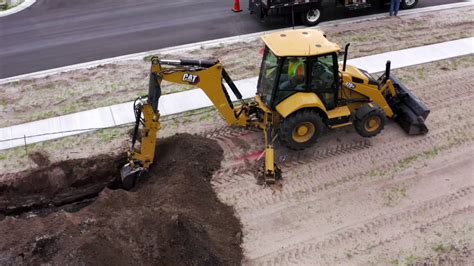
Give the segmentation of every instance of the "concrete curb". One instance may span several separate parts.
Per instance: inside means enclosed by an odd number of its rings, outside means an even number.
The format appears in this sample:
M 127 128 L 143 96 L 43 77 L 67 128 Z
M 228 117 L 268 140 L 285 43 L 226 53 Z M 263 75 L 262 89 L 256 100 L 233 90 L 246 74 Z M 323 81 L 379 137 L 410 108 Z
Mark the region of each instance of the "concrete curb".
M 212 40 L 188 44 L 172 47 L 125 55 L 106 59 L 99 60 L 62 67 L 26 74 L 0 79 L 0 85 L 24 79 L 39 78 L 51 75 L 80 69 L 84 69 L 117 62 L 129 60 L 138 60 L 150 55 L 162 53 L 168 53 L 195 49 L 202 46 L 211 47 L 224 43 L 225 44 L 230 44 L 238 42 L 249 42 L 265 34 L 281 30 L 292 29 L 290 28 L 283 28 L 275 30 L 260 32 Z M 399 16 L 404 16 L 428 12 L 464 7 L 473 5 L 472 0 L 469 2 L 456 3 L 410 10 L 406 10 L 399 12 Z M 377 14 L 360 17 L 344 19 L 320 23 L 319 26 L 313 27 L 327 26 L 339 24 L 343 24 L 367 21 L 383 18 L 388 16 L 388 14 Z M 304 26 L 294 28 L 305 28 Z
M 26 0 L 20 4 L 19 5 L 5 11 L 0 12 L 0 17 L 3 17 L 17 13 L 33 5 L 36 1 L 37 0 Z

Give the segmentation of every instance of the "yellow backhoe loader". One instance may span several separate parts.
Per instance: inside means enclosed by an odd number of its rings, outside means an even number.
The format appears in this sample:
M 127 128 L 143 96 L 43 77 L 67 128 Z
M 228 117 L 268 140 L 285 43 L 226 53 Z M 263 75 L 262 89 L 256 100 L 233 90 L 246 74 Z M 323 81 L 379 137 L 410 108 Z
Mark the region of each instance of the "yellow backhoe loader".
M 376 79 L 365 71 L 346 64 L 349 43 L 343 52 L 338 45 L 327 40 L 323 32 L 315 29 L 303 29 L 278 32 L 263 36 L 265 47 L 255 98 L 245 100 L 219 61 L 185 60 L 166 60 L 155 57 L 151 58 L 151 67 L 148 97 L 135 100 L 135 114 L 136 120 L 128 162 L 121 170 L 121 184 L 124 189 L 129 189 L 134 186 L 138 176 L 149 168 L 154 159 L 157 133 L 160 128 L 158 104 L 161 93 L 161 82 L 165 80 L 170 82 L 193 85 L 203 90 L 229 125 L 262 128 L 265 144 L 265 157 L 262 175 L 266 183 L 273 183 L 282 173 L 275 163 L 274 143 L 277 139 L 286 146 L 295 150 L 302 150 L 314 144 L 325 127 L 336 128 L 353 125 L 358 133 L 365 137 L 372 137 L 381 132 L 388 119 L 395 119 L 408 134 L 423 134 L 429 131 L 424 122 L 430 112 L 427 107 L 390 73 L 390 61 L 387 62 L 385 73 Z M 141 124 L 141 148 L 136 150 L 135 145 Z M 339 53 L 345 53 L 342 65 L 337 62 Z M 230 100 L 229 89 L 239 101 L 234 103 Z

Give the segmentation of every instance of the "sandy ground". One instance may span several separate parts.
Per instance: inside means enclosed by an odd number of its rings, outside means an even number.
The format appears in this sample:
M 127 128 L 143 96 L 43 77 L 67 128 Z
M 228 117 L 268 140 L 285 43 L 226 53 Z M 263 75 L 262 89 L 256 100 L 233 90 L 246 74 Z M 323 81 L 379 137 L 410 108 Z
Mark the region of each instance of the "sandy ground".
M 474 261 L 474 175 L 474 135 L 472 130 L 474 125 L 473 91 L 470 86 L 474 81 L 474 55 L 397 70 L 395 74 L 430 107 L 432 112 L 427 121 L 430 132 L 425 136 L 408 136 L 392 121 L 379 136 L 369 139 L 361 138 L 352 127 L 328 131 L 312 149 L 297 153 L 277 146 L 278 160 L 285 177 L 280 183 L 271 187 L 257 186 L 253 173 L 255 161 L 263 149 L 262 132 L 229 127 L 221 120 L 215 121 L 216 112 L 207 110 L 166 118 L 161 136 L 171 135 L 175 132 L 191 132 L 217 140 L 224 151 L 222 166 L 213 177 L 212 184 L 220 200 L 233 207 L 243 226 L 244 264 L 254 265 L 309 264 L 377 265 L 426 263 L 452 265 L 472 265 Z M 50 155 L 51 161 L 103 153 L 105 149 L 122 153 L 127 146 L 125 128 L 48 142 L 30 146 L 30 152 L 41 150 Z M 5 171 L 17 162 L 23 162 L 23 168 L 31 167 L 23 148 L 8 150 L 2 161 Z
M 0 85 L 0 128 L 22 123 L 46 118 L 134 100 L 137 96 L 146 94 L 147 88 L 149 64 L 146 60 L 134 60 L 113 64 L 109 64 L 90 69 L 80 70 L 50 76 L 46 78 L 27 80 Z M 337 26 L 327 26 L 321 28 L 326 32 L 329 39 L 343 46 L 346 42 L 351 42 L 350 58 L 363 56 L 401 49 L 463 38 L 472 36 L 474 32 L 473 7 L 468 7 L 428 13 L 417 14 L 395 18 L 386 18 Z M 259 51 L 263 44 L 258 39 L 243 43 L 238 43 L 226 46 L 222 45 L 215 47 L 204 47 L 184 53 L 159 55 L 167 58 L 220 59 L 224 64 L 231 77 L 236 80 L 255 76 L 258 74 L 261 58 Z M 189 89 L 190 87 L 165 84 L 162 92 L 169 93 Z
M 456 265 L 471 265 L 474 261 L 474 163 L 473 105 L 474 92 L 470 85 L 474 80 L 469 74 L 474 70 L 474 66 L 471 61 L 468 67 L 438 72 L 434 68 L 429 72 L 437 75 L 406 82 L 410 88 L 425 101 L 432 111 L 427 122 L 430 131 L 426 136 L 414 137 L 407 136 L 395 123 L 390 123 L 380 136 L 370 139 L 365 139 L 357 135 L 352 128 L 337 130 L 323 136 L 314 148 L 297 154 L 280 147 L 278 154 L 284 161 L 280 164 L 285 177 L 281 184 L 263 189 L 257 185 L 247 163 L 242 158 L 250 159 L 254 151 L 263 150 L 263 145 L 248 145 L 256 141 L 240 142 L 226 140 L 224 145 L 233 156 L 229 156 L 225 167 L 215 176 L 214 184 L 219 196 L 224 202 L 234 206 L 244 226 L 244 247 L 247 264 L 269 265 L 292 264 L 356 264 L 360 265 L 407 264 L 418 262 L 438 263 L 447 261 Z M 454 64 L 444 64 L 447 70 Z M 248 141 L 255 136 L 245 136 Z

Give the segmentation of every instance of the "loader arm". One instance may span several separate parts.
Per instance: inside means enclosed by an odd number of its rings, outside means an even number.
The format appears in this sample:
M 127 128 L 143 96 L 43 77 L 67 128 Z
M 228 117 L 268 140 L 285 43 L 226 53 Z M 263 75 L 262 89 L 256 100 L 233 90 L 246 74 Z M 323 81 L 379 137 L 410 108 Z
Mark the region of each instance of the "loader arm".
M 147 170 L 154 161 L 157 133 L 160 128 L 158 104 L 161 93 L 161 83 L 164 79 L 169 82 L 199 87 L 207 96 L 229 125 L 244 126 L 254 126 L 263 129 L 266 144 L 264 174 L 265 180 L 270 182 L 275 180 L 279 170 L 275 165 L 273 146 L 271 142 L 271 134 L 268 116 L 257 103 L 253 102 L 249 103 L 243 100 L 241 94 L 225 70 L 222 64 L 217 61 L 187 60 L 161 60 L 155 56 L 151 60 L 151 67 L 148 97 L 144 99 L 138 98 L 134 107 L 136 119 L 130 152 L 128 154 L 129 161 L 121 170 L 121 186 L 125 189 L 131 189 L 134 185 L 140 174 Z M 141 137 L 142 146 L 138 152 L 135 148 L 135 143 L 138 138 L 140 124 L 142 124 Z M 225 86 L 224 81 L 240 103 L 235 107 Z M 258 118 L 258 114 L 265 114 L 262 118 Z

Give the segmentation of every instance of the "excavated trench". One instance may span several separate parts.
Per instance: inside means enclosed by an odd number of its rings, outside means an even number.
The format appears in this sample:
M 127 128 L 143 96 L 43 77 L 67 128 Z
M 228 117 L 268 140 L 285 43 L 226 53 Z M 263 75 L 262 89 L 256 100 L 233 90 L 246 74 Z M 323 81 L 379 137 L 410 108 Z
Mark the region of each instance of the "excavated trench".
M 65 161 L 51 164 L 46 160 L 41 160 L 43 165 L 37 169 L 3 175 L 0 184 L 0 209 L 4 219 L 0 221 L 0 264 L 38 264 L 42 263 L 63 264 L 156 264 L 160 265 L 179 264 L 201 265 L 240 264 L 242 259 L 241 238 L 241 225 L 232 208 L 219 201 L 210 184 L 212 175 L 219 167 L 224 155 L 221 147 L 213 140 L 187 134 L 181 134 L 158 141 L 155 167 L 150 170 L 147 178 L 143 180 L 130 192 L 110 189 L 106 186 L 119 175 L 119 169 L 125 160 L 124 156 L 117 157 L 105 155 L 85 159 Z
M 42 216 L 60 209 L 64 209 L 68 211 L 76 211 L 82 207 L 96 199 L 99 193 L 120 174 L 119 168 L 127 160 L 125 156 L 117 158 L 112 156 L 104 155 L 96 156 L 91 158 L 70 160 L 50 164 L 48 159 L 39 153 L 36 153 L 29 157 L 41 167 L 16 173 L 9 173 L 2 176 L 0 180 L 5 180 L 0 183 L 0 215 L 6 216 L 13 215 L 21 215 L 27 213 L 34 213 Z

